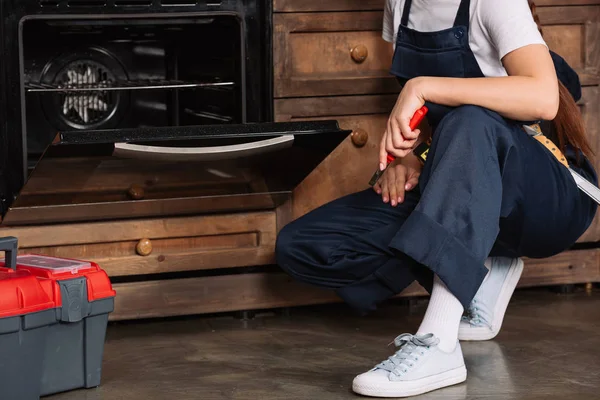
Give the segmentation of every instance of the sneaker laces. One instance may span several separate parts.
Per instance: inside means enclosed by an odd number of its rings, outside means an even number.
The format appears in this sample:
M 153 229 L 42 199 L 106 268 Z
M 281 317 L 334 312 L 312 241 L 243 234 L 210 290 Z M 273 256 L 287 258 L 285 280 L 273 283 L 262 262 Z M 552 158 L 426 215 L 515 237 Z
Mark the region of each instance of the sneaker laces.
M 477 327 L 481 327 L 486 326 L 491 328 L 492 313 L 489 310 L 487 306 L 476 298 L 474 298 L 465 312 L 462 317 L 462 321 L 466 322 L 473 326 Z
M 376 366 L 376 368 L 380 369 L 399 375 L 408 371 L 408 369 L 414 365 L 414 362 L 418 361 L 420 356 L 424 355 L 425 350 L 424 347 L 428 350 L 431 346 L 435 346 L 440 342 L 433 334 L 419 335 L 414 335 L 406 333 L 398 336 L 390 345 L 393 344 L 400 349 L 386 360 Z

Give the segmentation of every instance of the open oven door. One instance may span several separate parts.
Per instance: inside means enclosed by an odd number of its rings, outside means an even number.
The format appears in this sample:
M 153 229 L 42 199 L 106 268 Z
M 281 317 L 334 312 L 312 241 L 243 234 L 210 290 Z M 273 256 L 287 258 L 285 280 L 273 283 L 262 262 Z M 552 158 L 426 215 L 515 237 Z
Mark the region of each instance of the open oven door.
M 180 215 L 274 209 L 288 199 L 295 187 L 347 137 L 350 131 L 341 130 L 336 121 L 302 122 L 127 129 L 121 130 L 60 132 L 37 164 L 19 195 L 12 203 L 3 219 L 3 225 L 18 225 L 93 221 L 126 218 L 147 218 Z

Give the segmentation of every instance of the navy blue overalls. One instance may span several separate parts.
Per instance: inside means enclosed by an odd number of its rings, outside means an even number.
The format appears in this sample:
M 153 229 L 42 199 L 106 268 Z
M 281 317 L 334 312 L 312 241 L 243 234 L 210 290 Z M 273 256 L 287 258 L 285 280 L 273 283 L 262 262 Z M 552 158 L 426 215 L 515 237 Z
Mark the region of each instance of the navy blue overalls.
M 495 112 L 475 106 L 450 108 L 429 104 L 428 121 L 433 128 L 432 144 L 417 187 L 406 194 L 404 202 L 394 207 L 383 202 L 381 196 L 370 189 L 338 199 L 315 210 L 287 225 L 278 236 L 276 254 L 278 264 L 295 279 L 319 286 L 334 289 L 341 298 L 362 313 L 375 309 L 378 303 L 400 292 L 415 280 L 430 291 L 435 272 L 466 308 L 476 293 L 487 272 L 483 262 L 489 256 L 545 258 L 569 249 L 589 226 L 596 211 L 596 204 L 579 191 L 570 174 L 547 149 L 523 131 L 521 123 L 505 119 Z M 391 71 L 402 82 L 420 75 L 469 78 L 484 77 L 469 46 L 469 0 L 462 0 L 453 27 L 439 32 L 419 32 L 407 27 L 412 0 L 406 0 Z M 578 166 L 575 151 L 569 147 L 566 155 L 571 166 L 589 180 L 596 182 L 596 172 L 581 153 Z

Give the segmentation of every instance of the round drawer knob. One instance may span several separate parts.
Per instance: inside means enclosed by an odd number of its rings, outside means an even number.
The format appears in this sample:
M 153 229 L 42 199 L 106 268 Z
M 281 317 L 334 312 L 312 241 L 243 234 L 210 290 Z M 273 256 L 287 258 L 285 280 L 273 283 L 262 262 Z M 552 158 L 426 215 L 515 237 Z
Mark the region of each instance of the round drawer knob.
M 368 139 L 368 133 L 362 129 L 358 129 L 354 130 L 351 134 L 351 139 L 353 143 L 356 147 L 362 147 L 367 143 Z
M 150 239 L 144 238 L 139 241 L 136 246 L 136 253 L 142 256 L 147 256 L 151 254 L 153 249 L 152 246 Z
M 129 197 L 134 200 L 138 200 L 143 199 L 145 195 L 145 191 L 143 187 L 141 185 L 137 184 L 132 184 L 129 189 L 128 192 Z
M 358 45 L 351 50 L 351 56 L 353 60 L 357 63 L 361 63 L 365 61 L 367 59 L 368 55 L 368 50 L 366 46 L 362 45 Z

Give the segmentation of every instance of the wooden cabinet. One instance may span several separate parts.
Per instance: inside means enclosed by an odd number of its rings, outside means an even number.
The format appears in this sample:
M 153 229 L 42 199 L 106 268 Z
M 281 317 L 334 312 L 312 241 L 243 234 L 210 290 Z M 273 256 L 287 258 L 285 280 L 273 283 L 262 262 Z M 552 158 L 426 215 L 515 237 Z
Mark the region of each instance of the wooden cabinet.
M 368 180 L 377 167 L 379 142 L 399 90 L 396 80 L 389 73 L 392 47 L 381 39 L 384 0 L 273 0 L 274 111 L 276 121 L 337 119 L 342 127 L 352 130 L 352 134 L 296 188 L 292 201 L 274 212 L 247 212 L 198 216 L 196 211 L 189 211 L 190 217 L 141 218 L 106 222 L 62 224 L 1 229 L 0 236 L 18 236 L 21 251 L 96 261 L 109 273 L 117 291 L 116 308 L 110 319 L 126 319 L 282 307 L 340 301 L 334 293 L 296 282 L 273 265 L 277 231 L 288 221 L 341 196 L 368 188 Z M 538 0 L 537 5 L 547 43 L 579 71 L 584 88 L 580 104 L 590 139 L 598 156 L 597 168 L 600 172 L 600 0 Z M 101 195 L 130 204 L 173 190 L 193 190 L 198 180 L 197 170 L 184 172 L 144 167 L 115 175 L 110 168 L 88 180 L 74 173 L 72 177 L 83 188 L 77 193 L 67 193 L 53 182 L 51 171 L 35 190 L 37 195 Z M 600 249 L 589 248 L 585 250 L 568 251 L 546 260 L 527 260 L 520 287 L 600 281 Z M 600 216 L 579 242 L 600 242 Z M 424 295 L 423 289 L 414 284 L 399 296 Z M 74 164 L 75 171 L 83 167 Z

